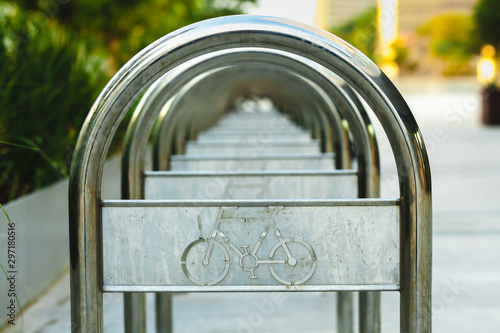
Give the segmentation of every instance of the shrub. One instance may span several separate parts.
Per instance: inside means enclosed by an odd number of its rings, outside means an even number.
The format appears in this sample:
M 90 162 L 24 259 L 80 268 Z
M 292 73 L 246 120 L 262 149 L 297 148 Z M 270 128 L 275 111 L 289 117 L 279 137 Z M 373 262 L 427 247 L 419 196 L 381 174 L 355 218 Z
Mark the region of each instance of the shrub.
M 70 0 L 20 0 L 25 6 L 45 12 L 52 16 L 63 26 L 92 41 L 93 47 L 103 50 L 111 55 L 113 69 L 116 70 L 142 49 L 159 38 L 177 29 L 198 21 L 224 15 L 242 14 L 243 5 L 257 1 L 255 0 Z M 52 9 L 47 3 L 52 3 Z
M 419 35 L 423 37 L 430 50 L 431 58 L 435 62 L 439 63 L 441 70 L 441 74 L 448 75 L 466 75 L 474 73 L 474 67 L 471 61 L 473 54 L 478 49 L 477 41 L 474 37 L 475 26 L 471 16 L 451 12 L 441 15 L 435 17 L 418 29 Z
M 0 141 L 0 202 L 5 202 L 35 189 L 51 183 L 67 174 L 73 148 L 80 128 L 93 102 L 107 80 L 107 76 L 103 70 L 103 58 L 89 55 L 85 44 L 52 22 L 38 21 L 35 13 L 27 13 L 12 3 L 0 2 Z
M 344 24 L 339 26 L 335 26 L 329 29 L 332 33 L 343 39 L 358 49 L 372 60 L 375 60 L 375 47 L 377 35 L 377 10 L 375 6 L 363 12 L 351 20 Z
M 81 126 L 93 102 L 108 80 L 107 72 L 113 72 L 144 47 L 160 37 L 190 23 L 217 16 L 241 13 L 243 4 L 256 2 L 253 0 L 88 0 L 56 1 L 33 0 L 0 0 L 0 202 L 6 202 L 40 187 L 45 186 L 67 175 L 73 149 Z M 119 147 L 127 124 L 126 118 L 120 127 L 113 143 L 115 149 Z M 103 56 L 95 56 L 96 51 Z
M 477 33 L 481 44 L 491 44 L 500 50 L 500 0 L 479 0 L 474 10 L 474 20 L 476 24 L 477 29 Z
M 472 37 L 474 30 L 474 22 L 470 16 L 454 13 L 448 13 L 436 17 L 432 19 L 427 23 L 418 29 L 419 35 L 430 37 L 430 44 L 431 52 L 436 56 L 444 60 L 462 60 L 470 58 L 476 47 L 476 43 Z

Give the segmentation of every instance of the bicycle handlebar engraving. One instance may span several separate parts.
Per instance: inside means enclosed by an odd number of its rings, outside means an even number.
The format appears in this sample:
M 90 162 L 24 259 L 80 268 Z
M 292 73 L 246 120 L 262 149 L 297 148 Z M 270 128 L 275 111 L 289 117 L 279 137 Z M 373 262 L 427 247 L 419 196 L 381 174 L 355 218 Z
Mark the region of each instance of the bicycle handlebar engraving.
M 207 239 L 202 236 L 188 245 L 181 256 L 181 264 L 183 272 L 190 281 L 197 285 L 206 286 L 216 285 L 226 277 L 229 271 L 231 260 L 227 246 L 237 257 L 238 263 L 241 269 L 249 273 L 249 279 L 259 279 L 254 270 L 261 265 L 269 265 L 269 271 L 275 280 L 285 285 L 299 285 L 308 281 L 313 275 L 317 266 L 317 260 L 315 252 L 311 245 L 304 240 L 296 237 L 284 238 L 276 225 L 276 215 L 286 207 L 280 206 L 268 206 L 272 212 L 270 218 L 228 218 L 223 216 L 225 212 L 238 210 L 238 207 L 220 207 L 211 236 Z M 230 222 L 243 223 L 251 223 L 260 222 L 266 224 L 253 248 L 249 251 L 249 245 L 241 245 L 242 252 L 221 229 L 221 224 Z M 258 258 L 258 251 L 271 231 L 279 241 L 271 249 L 266 259 Z M 198 277 L 196 271 L 204 267 L 211 271 L 216 270 L 215 277 Z M 308 269 L 305 274 L 289 273 L 285 271 L 299 267 L 299 262 Z M 214 268 L 218 264 L 223 267 L 219 269 Z M 200 253 L 196 255 L 195 247 Z M 292 243 L 294 250 L 289 249 Z M 274 267 L 282 267 L 277 271 Z M 218 255 L 212 254 L 218 251 Z M 300 256 L 295 253 L 301 252 Z

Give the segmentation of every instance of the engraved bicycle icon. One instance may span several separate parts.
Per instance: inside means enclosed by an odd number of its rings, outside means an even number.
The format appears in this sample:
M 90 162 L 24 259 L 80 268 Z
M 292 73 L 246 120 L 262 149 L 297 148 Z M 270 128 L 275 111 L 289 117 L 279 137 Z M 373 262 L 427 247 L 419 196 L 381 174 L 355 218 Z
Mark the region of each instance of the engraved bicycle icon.
M 195 284 L 203 286 L 215 285 L 222 281 L 228 274 L 231 262 L 230 254 L 224 245 L 225 244 L 232 250 L 237 257 L 240 268 L 245 271 L 250 273 L 249 279 L 259 279 L 255 274 L 255 269 L 261 265 L 269 265 L 269 270 L 274 279 L 285 285 L 299 285 L 304 283 L 312 277 L 316 269 L 317 263 L 316 255 L 311 245 L 301 238 L 284 238 L 276 225 L 275 219 L 282 206 L 268 206 L 271 211 L 271 218 L 231 218 L 223 217 L 224 213 L 238 209 L 238 207 L 221 207 L 216 218 L 215 225 L 210 238 L 201 237 L 188 245 L 182 254 L 181 261 L 182 270 L 188 279 Z M 241 245 L 242 251 L 232 242 L 220 228 L 223 223 L 251 223 L 260 222 L 266 224 L 258 239 L 249 253 L 249 245 Z M 270 233 L 274 233 L 278 241 L 270 250 L 267 259 L 259 258 L 257 254 L 264 241 Z M 201 230 L 201 219 L 198 215 L 198 223 Z M 294 256 L 290 247 L 293 243 Z M 213 277 L 202 276 L 208 274 Z M 202 274 L 203 269 L 207 274 Z

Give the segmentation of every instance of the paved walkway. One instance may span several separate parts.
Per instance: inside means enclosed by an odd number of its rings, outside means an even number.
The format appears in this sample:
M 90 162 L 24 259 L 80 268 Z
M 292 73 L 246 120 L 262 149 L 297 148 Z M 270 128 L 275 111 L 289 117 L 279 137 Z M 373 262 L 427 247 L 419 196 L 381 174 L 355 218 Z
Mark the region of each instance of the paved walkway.
M 433 332 L 468 332 L 497 333 L 500 327 L 500 129 L 479 127 L 477 93 L 472 85 L 440 85 L 414 84 L 403 82 L 402 90 L 421 128 L 429 151 L 433 181 L 434 237 L 433 286 Z M 335 332 L 335 295 L 326 293 L 282 294 L 181 294 L 174 296 L 174 328 L 176 332 Z M 69 278 L 66 276 L 38 302 L 26 310 L 23 332 L 38 332 L 42 333 L 69 332 Z M 380 137 L 382 157 L 382 193 L 385 198 L 397 196 L 397 183 L 388 143 Z M 121 295 L 105 294 L 105 332 L 123 332 Z M 398 310 L 399 302 L 397 293 L 383 294 L 383 332 L 398 332 Z M 153 319 L 150 315 L 149 326 L 152 332 Z M 152 297 L 148 297 L 149 304 L 152 309 Z M 10 329 L 5 331 L 11 333 L 17 330 Z

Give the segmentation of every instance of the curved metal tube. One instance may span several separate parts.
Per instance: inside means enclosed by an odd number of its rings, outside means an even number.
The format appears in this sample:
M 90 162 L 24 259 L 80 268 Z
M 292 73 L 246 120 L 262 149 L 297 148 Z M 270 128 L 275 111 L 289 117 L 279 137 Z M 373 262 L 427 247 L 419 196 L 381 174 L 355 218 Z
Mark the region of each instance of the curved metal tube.
M 122 172 L 123 177 L 122 181 L 123 193 L 122 199 L 130 198 L 137 199 L 143 198 L 142 170 L 135 170 L 139 160 L 143 162 L 145 153 L 147 146 L 147 138 L 150 134 L 143 129 L 149 129 L 153 123 L 147 117 L 156 116 L 159 112 L 162 105 L 175 93 L 175 89 L 169 89 L 161 90 L 161 82 L 157 83 L 148 92 L 144 97 L 133 116 L 131 123 L 127 132 L 123 151 Z M 125 328 L 131 332 L 136 332 L 144 329 L 144 319 L 135 320 L 132 318 L 144 318 L 145 310 L 145 300 L 143 295 L 131 293 L 133 294 L 125 294 L 125 307 L 127 312 Z M 204 97 L 202 101 L 213 108 L 216 104 L 222 110 L 225 106 L 226 101 L 217 94 L 212 94 L 211 96 L 218 96 L 211 101 Z M 286 93 L 299 100 L 298 96 L 304 95 L 306 86 L 301 89 L 294 88 Z M 174 79 L 165 81 L 167 88 L 171 87 L 173 81 L 177 80 L 186 81 L 186 72 L 182 72 Z M 165 327 L 168 320 L 165 313 L 161 316 L 157 316 L 157 327 Z M 157 297 L 157 304 L 169 304 L 169 296 L 163 297 L 163 302 Z M 285 82 L 297 81 L 298 78 L 288 74 Z M 335 144 L 340 144 L 338 141 L 342 138 L 340 132 L 336 137 Z M 269 74 L 273 70 L 269 67 L 265 73 L 261 73 L 260 76 Z M 336 120 L 337 127 L 341 128 L 342 124 L 342 120 Z M 311 93 L 302 99 L 306 101 L 310 101 Z M 273 77 L 269 77 L 260 85 L 263 86 L 265 82 L 273 80 Z M 192 105 L 186 105 L 184 109 L 188 110 L 192 109 Z M 181 115 L 186 114 L 186 112 L 176 112 Z M 171 78 L 171 72 L 165 76 Z M 291 104 L 298 105 L 298 100 Z M 183 120 L 187 117 L 180 117 L 179 119 Z M 346 143 L 348 153 L 349 143 Z M 140 178 L 133 176 L 141 174 Z M 200 65 L 206 67 L 205 62 Z M 148 93 L 154 89 L 155 93 Z M 218 102 L 219 98 L 223 103 Z M 317 121 L 322 124 L 325 122 Z M 190 84 L 187 88 L 191 88 Z M 188 97 L 187 101 L 191 101 Z M 163 101 L 158 103 L 158 100 Z
M 338 131 L 346 130 L 337 124 L 345 118 L 353 134 L 354 141 L 357 151 L 357 157 L 362 179 L 359 190 L 360 197 L 379 197 L 379 163 L 377 142 L 370 120 L 363 106 L 356 95 L 349 86 L 343 83 L 332 73 L 321 66 L 300 58 L 290 59 L 294 55 L 284 52 L 277 53 L 267 50 L 257 49 L 250 51 L 243 48 L 237 53 L 235 52 L 233 56 L 243 57 L 243 52 L 252 53 L 251 57 L 255 62 L 259 60 L 268 64 L 274 61 L 276 66 L 284 63 L 294 70 L 301 70 L 302 79 L 315 80 L 309 84 L 317 84 L 317 90 L 327 96 L 329 108 L 333 113 L 333 118 L 328 113 L 330 124 L 336 124 L 334 128 Z M 159 119 L 159 132 L 155 141 L 157 145 L 153 156 L 162 161 L 168 160 L 173 138 L 167 135 L 174 132 L 175 124 L 173 119 L 165 120 Z M 203 80 L 223 81 L 226 85 L 220 85 L 207 91 L 210 95 L 217 96 L 232 95 L 227 92 L 227 86 L 232 87 L 238 84 L 237 80 L 244 80 L 231 73 L 223 73 L 229 71 L 229 67 L 215 71 L 213 75 L 219 75 L 219 77 L 205 76 L 195 84 L 202 86 L 210 86 Z M 164 112 L 161 117 L 173 117 L 180 114 L 183 119 L 190 118 L 196 113 L 194 105 L 188 105 L 184 111 L 178 113 L 174 103 L 168 107 L 169 112 Z M 205 101 L 206 95 L 199 95 L 200 91 L 189 90 L 193 93 L 178 97 L 181 104 L 183 99 L 190 101 L 195 100 L 194 95 L 199 100 Z M 339 156 L 347 162 L 337 168 L 350 168 L 350 157 Z M 156 170 L 168 170 L 166 162 L 158 162 Z M 167 91 L 160 90 L 155 94 L 160 98 L 165 98 Z M 232 63 L 228 52 L 224 57 L 224 63 Z M 348 140 L 344 139 L 343 148 L 336 151 L 350 150 L 349 146 L 344 146 Z M 209 60 L 203 60 L 208 68 Z M 204 110 L 210 107 L 211 103 L 203 103 L 209 105 Z M 232 100 L 225 103 L 230 105 Z M 256 50 L 260 54 L 253 54 Z M 216 109 L 220 109 L 219 103 Z M 341 115 L 337 114 L 337 108 Z M 163 104 L 160 99 L 159 105 Z
M 301 75 L 309 75 L 310 70 L 297 60 L 288 59 L 293 54 L 279 53 L 274 50 L 268 50 L 256 48 L 242 48 L 223 54 L 216 54 L 208 67 L 209 60 L 205 59 L 203 64 L 209 69 L 217 62 L 234 65 L 245 62 L 245 57 L 249 57 L 248 64 L 251 59 L 255 63 L 267 61 L 268 63 L 272 61 L 273 68 L 266 69 L 276 74 L 276 68 L 281 68 L 281 72 L 285 70 L 283 62 L 290 67 L 296 66 L 295 70 L 299 70 L 300 75 L 294 74 L 296 76 L 300 77 L 302 81 L 306 79 Z M 222 108 L 223 112 L 232 101 L 228 100 L 224 105 L 218 104 L 211 108 L 212 103 L 206 103 L 206 98 L 210 98 L 210 96 L 218 96 L 217 100 L 223 99 L 219 95 L 225 96 L 230 95 L 231 88 L 237 92 L 241 87 L 233 87 L 239 84 L 239 81 L 244 81 L 245 76 L 249 82 L 256 79 L 248 79 L 249 74 L 242 75 L 237 75 L 241 70 L 234 68 L 229 76 L 227 73 L 230 66 L 225 67 L 217 70 L 213 75 L 218 75 L 225 70 L 226 74 L 217 78 L 210 77 L 213 82 L 224 82 L 224 85 L 218 84 L 216 88 L 209 85 L 200 79 L 197 84 L 202 87 L 206 86 L 210 86 L 210 89 L 205 89 L 203 97 L 195 100 L 203 100 L 203 108 L 206 114 L 215 110 L 220 113 Z M 173 120 L 180 113 L 169 112 L 165 109 L 162 116 L 170 119 L 167 121 L 159 120 L 159 130 L 158 137 L 155 141 L 160 146 L 154 149 L 162 156 L 154 154 L 159 162 L 155 164 L 157 169 L 164 170 L 168 168 L 166 161 L 168 156 L 172 153 L 170 148 L 173 138 L 172 134 L 175 130 L 176 126 L 176 122 L 181 120 Z M 328 96 L 320 96 L 318 100 L 329 105 L 322 107 L 332 111 L 324 112 L 330 126 L 334 128 L 336 133 L 341 133 L 342 137 L 338 137 L 334 138 L 335 151 L 337 152 L 340 161 L 345 160 L 349 160 L 349 156 L 342 156 L 349 153 L 349 145 L 346 129 L 342 127 L 342 118 L 337 112 L 335 107 Z M 180 105 L 184 101 L 192 101 L 194 96 L 199 96 L 200 91 L 193 90 L 188 91 L 185 96 L 179 97 L 180 101 L 176 102 Z M 182 116 L 182 120 L 191 119 L 197 106 L 192 104 L 184 107 L 186 109 Z M 158 105 L 164 104 L 167 98 L 164 91 L 158 98 L 164 99 L 158 101 Z M 205 120 L 207 124 L 212 124 L 219 115 L 219 114 L 212 116 L 210 120 Z M 285 91 L 280 91 L 281 95 L 293 98 L 289 92 Z M 347 165 L 338 164 L 336 168 L 347 168 Z M 282 102 L 280 106 L 286 105 L 289 109 L 292 105 Z M 206 124 L 198 125 L 198 130 L 206 127 Z M 169 109 L 176 110 L 173 104 L 167 108 Z M 273 77 L 269 77 L 267 81 L 277 80 Z M 258 85 L 265 85 L 267 82 L 259 82 Z M 200 116 L 197 114 L 196 118 L 199 122 Z M 269 89 L 259 89 L 262 91 L 269 91 Z M 183 145 L 183 141 L 180 145 L 178 142 L 175 146 Z M 295 78 L 289 76 L 287 80 Z M 274 90 L 280 87 L 275 85 Z M 207 74 L 204 80 L 209 78 Z M 319 94 L 318 88 L 315 94 Z M 277 94 L 273 98 L 278 99 Z M 304 112 L 309 115 L 312 112 Z M 170 126 L 163 128 L 160 126 Z M 314 85 L 309 82 L 308 85 Z M 238 76 L 238 80 L 234 78 Z M 215 101 L 212 98 L 211 102 Z
M 357 148 L 357 156 L 359 171 L 358 193 L 361 198 L 380 197 L 378 150 L 373 128 L 367 114 L 355 93 L 346 84 L 342 90 L 336 82 L 332 82 L 334 75 L 319 66 L 315 66 L 316 71 L 304 74 L 322 83 L 322 87 L 339 105 L 351 125 L 355 144 Z M 380 294 L 365 292 L 360 294 L 360 322 L 361 332 L 380 332 Z M 155 166 L 160 170 L 167 170 L 170 151 L 168 147 L 172 146 L 173 134 L 175 125 L 160 120 L 160 132 L 155 141 L 155 147 L 153 155 L 156 160 Z M 224 82 L 226 85 L 219 85 L 209 91 L 211 96 L 223 96 L 228 87 L 234 87 L 241 78 L 236 77 L 227 71 L 219 71 L 213 75 L 218 77 L 205 76 L 203 80 L 198 81 L 197 85 L 204 87 L 213 85 L 205 83 L 204 79 L 211 82 Z M 285 54 L 271 54 L 261 54 L 251 56 L 254 61 L 259 59 L 267 64 L 278 66 L 284 62 L 291 67 L 297 67 L 297 62 L 289 61 L 285 62 L 289 59 L 275 59 Z M 351 296 L 340 292 L 341 301 L 338 302 L 338 309 L 346 313 L 352 312 L 346 304 L 352 304 Z M 190 101 L 195 100 L 206 101 L 207 95 L 195 90 L 190 94 L 180 97 Z M 186 119 L 185 113 L 195 113 L 196 107 L 192 105 L 187 105 L 185 112 L 176 113 L 183 115 L 182 119 Z M 164 115 L 174 116 L 174 111 L 178 111 L 174 104 L 169 107 L 170 111 Z M 350 157 L 344 161 L 344 165 L 337 168 L 350 168 Z M 353 327 L 346 327 L 339 332 L 353 331 Z M 158 91 L 157 95 L 164 96 L 165 92 Z M 342 325 L 350 325 L 345 322 L 338 322 Z M 323 77 L 319 77 L 319 72 L 323 72 Z M 213 103 L 204 103 L 204 105 L 213 105 Z M 362 110 L 359 112 L 352 112 L 352 110 Z M 231 63 L 230 58 L 225 63 Z M 309 64 L 312 68 L 315 64 Z M 250 72 L 255 73 L 253 68 Z M 238 91 L 238 86 L 234 90 Z M 264 85 L 261 83 L 256 86 Z M 227 104 L 231 104 L 230 100 Z
M 431 332 L 431 189 L 429 163 L 421 134 L 405 101 L 391 82 L 374 64 L 358 51 L 336 37 L 317 29 L 278 18 L 251 16 L 235 16 L 209 20 L 186 27 L 164 37 L 143 50 L 121 69 L 105 88 L 95 103 L 83 127 L 74 153 L 70 181 L 70 236 L 71 256 L 72 316 L 73 330 L 83 332 L 102 332 L 102 306 L 100 252 L 100 197 L 103 165 L 112 139 L 121 120 L 136 98 L 164 73 L 182 63 L 197 56 L 217 50 L 246 46 L 260 46 L 285 50 L 302 55 L 330 69 L 355 88 L 375 112 L 388 136 L 396 158 L 401 198 L 400 208 L 401 224 L 401 330 L 407 332 Z
M 178 117 L 180 125 L 174 124 L 177 128 L 184 129 L 188 127 L 192 130 L 189 134 L 182 130 L 176 137 L 176 154 L 182 153 L 186 138 L 191 136 L 201 128 L 207 127 L 204 123 L 212 123 L 229 108 L 229 96 L 235 93 L 239 96 L 243 92 L 250 92 L 259 94 L 263 91 L 267 91 L 266 96 L 270 98 L 280 107 L 285 107 L 290 114 L 308 116 L 311 122 L 317 123 L 318 135 L 324 138 L 322 145 L 323 151 L 333 151 L 332 146 L 341 146 L 342 136 L 342 122 L 337 110 L 335 118 L 331 116 L 326 121 L 322 121 L 331 106 L 318 93 L 315 89 L 302 78 L 283 70 L 272 64 L 252 64 L 251 71 L 242 71 L 243 66 L 239 65 L 221 70 L 206 78 L 207 81 L 219 83 L 215 89 L 213 83 L 208 83 L 203 80 L 199 82 L 183 95 L 177 97 L 170 107 L 171 110 L 176 110 L 176 114 L 182 114 L 182 117 Z M 161 119 L 159 123 L 158 135 L 155 141 L 157 148 L 154 150 L 160 154 L 155 156 L 156 160 L 155 165 L 161 170 L 168 168 L 168 158 L 172 151 L 168 148 L 172 140 L 168 139 L 170 131 Z M 195 110 L 204 109 L 205 117 L 194 117 Z M 340 156 L 337 168 L 342 168 L 341 161 L 344 157 Z M 290 87 L 285 89 L 281 88 L 288 83 Z M 329 131 L 332 126 L 336 131 Z M 165 114 L 170 117 L 171 111 Z M 245 57 L 239 52 L 238 56 Z
M 358 148 L 358 158 L 361 168 L 359 186 L 360 197 L 378 197 L 379 187 L 378 179 L 379 169 L 377 145 L 369 118 L 356 96 L 347 85 L 343 90 L 349 90 L 350 94 L 341 91 L 341 87 L 330 79 L 315 74 L 323 69 L 323 76 L 332 75 L 319 66 L 312 73 L 310 68 L 315 65 L 309 61 L 309 67 L 305 65 L 308 61 L 298 57 L 294 60 L 289 60 L 286 56 L 294 58 L 292 54 L 272 52 L 261 49 L 242 49 L 237 52 L 226 52 L 220 56 L 226 66 L 222 69 L 216 69 L 197 80 L 195 84 L 189 86 L 181 96 L 176 98 L 177 104 L 173 103 L 168 107 L 169 111 L 163 113 L 163 120 L 159 120 L 160 130 L 155 141 L 155 148 L 153 154 L 156 158 L 155 169 L 160 170 L 168 169 L 167 163 L 173 142 L 175 125 L 165 120 L 166 116 L 178 115 L 180 120 L 184 120 L 191 116 L 200 106 L 190 104 L 182 105 L 182 101 L 202 101 L 205 113 L 215 110 L 224 110 L 224 104 L 232 104 L 232 100 L 221 104 L 219 100 L 223 100 L 232 95 L 234 91 L 240 91 L 239 83 L 249 81 L 259 88 L 260 92 L 269 91 L 268 87 L 262 87 L 276 76 L 276 67 L 289 66 L 313 79 L 319 80 L 324 85 L 323 94 L 332 96 L 335 100 L 339 100 L 344 112 L 351 120 L 355 135 L 355 141 Z M 148 92 L 135 112 L 134 117 L 130 126 L 136 130 L 136 137 L 144 137 L 149 134 L 142 129 L 135 126 L 134 122 L 143 122 L 145 117 L 158 114 L 161 107 L 175 92 L 169 89 L 169 84 L 162 84 L 158 82 Z M 334 107 L 330 101 L 330 108 L 335 113 L 332 121 L 336 126 L 335 131 L 342 129 L 342 121 Z M 338 168 L 350 168 L 350 157 L 343 158 Z M 123 169 L 127 170 L 137 163 L 136 158 L 124 162 Z M 260 64 L 257 60 L 273 68 L 266 68 L 264 73 L 256 72 Z M 219 63 L 213 59 L 203 59 L 203 65 L 207 68 L 211 68 L 212 62 Z M 210 87 L 204 95 L 195 89 L 196 86 L 203 87 Z M 297 92 L 285 91 L 286 99 L 296 96 Z M 125 152 L 132 150 L 130 141 L 126 141 L 124 148 Z M 184 80 L 191 77 L 188 69 L 181 74 Z M 264 80 L 256 83 L 254 78 L 248 79 L 249 73 Z M 213 89 L 213 84 L 206 84 L 205 80 L 212 82 L 224 82 Z M 241 72 L 242 64 L 249 68 L 248 72 Z M 145 151 L 146 145 L 136 147 L 140 151 Z M 284 80 L 288 83 L 292 82 L 289 75 Z M 252 63 L 245 59 L 244 55 L 250 56 Z M 373 319 L 368 322 L 377 323 L 380 319 Z M 216 96 L 215 100 L 208 101 L 208 97 Z M 264 77 L 271 72 L 273 77 Z M 229 67 L 237 63 L 240 67 Z M 339 303 L 352 303 L 352 301 L 343 301 Z M 345 151 L 349 152 L 348 141 Z M 309 86 L 316 83 L 308 82 Z M 316 90 L 322 90 L 318 85 Z M 229 97 L 235 99 L 238 95 Z M 370 177 L 363 177 L 364 173 Z M 357 109 L 352 109 L 355 104 Z M 178 127 L 186 127 L 185 124 Z M 131 137 L 135 134 L 127 134 Z M 324 92 L 325 88 L 329 93 Z
M 148 137 L 148 130 L 143 130 L 148 128 L 153 124 L 149 120 L 149 126 L 142 127 L 138 125 L 148 123 L 148 117 L 155 116 L 159 113 L 161 106 L 176 93 L 173 89 L 164 89 L 172 86 L 171 80 L 167 80 L 162 88 L 161 81 L 154 85 L 145 95 L 135 112 L 127 133 L 123 153 L 123 163 L 122 167 L 124 178 L 122 182 L 125 191 L 130 188 L 129 193 L 137 193 L 131 197 L 138 199 L 143 191 L 143 186 L 142 181 L 139 185 L 136 180 L 143 180 L 142 176 L 138 177 L 134 177 L 134 175 L 142 174 L 143 170 L 134 170 L 139 160 L 143 161 L 146 148 L 147 140 L 143 139 Z M 348 138 L 348 133 L 343 134 L 339 131 L 345 130 L 342 126 L 342 120 L 336 111 L 334 115 L 333 124 L 336 128 L 332 131 L 336 134 L 334 143 L 335 147 L 341 145 L 345 148 L 344 153 L 349 154 L 349 141 L 345 142 L 338 142 L 344 138 Z M 132 306 L 129 303 L 135 302 L 137 310 L 129 312 L 137 312 L 144 313 L 144 298 L 137 295 L 126 295 L 126 308 L 131 310 Z M 209 105 L 214 109 L 213 105 L 217 105 L 217 108 L 224 109 L 225 105 L 217 103 L 217 99 L 221 99 L 225 103 L 227 102 L 221 97 L 222 93 L 217 93 L 210 96 L 217 96 L 215 101 L 208 102 L 206 97 L 196 99 L 203 101 L 204 105 Z M 350 164 L 350 156 L 341 156 L 336 160 L 340 163 L 336 166 L 339 168 L 347 168 Z M 287 99 L 295 98 L 304 94 L 304 88 L 294 91 L 283 91 L 286 95 Z M 166 326 L 165 316 L 157 316 L 157 326 L 162 327 Z M 179 73 L 177 79 L 184 80 L 191 77 L 189 71 Z M 298 77 L 288 74 L 283 82 L 286 83 L 297 81 Z M 184 121 L 186 112 L 172 112 L 173 110 L 167 114 L 171 115 L 175 113 L 183 117 L 177 118 Z M 258 85 L 262 88 L 268 81 L 276 80 L 272 75 Z M 173 143 L 164 138 L 156 141 L 158 143 L 167 143 L 166 146 L 170 147 Z M 273 72 L 272 68 L 267 68 L 265 72 L 256 76 L 268 75 Z M 125 327 L 134 327 L 134 320 L 129 320 Z M 157 304 L 168 303 L 168 296 L 165 296 L 163 303 L 157 299 Z M 166 155 L 167 148 L 154 149 Z M 312 99 L 310 92 L 307 96 L 301 99 L 305 101 Z M 194 109 L 192 105 L 188 105 L 184 107 L 185 111 Z M 205 59 L 202 64 L 205 68 L 211 63 Z M 223 63 L 227 63 L 228 55 L 224 55 Z M 170 134 L 175 131 L 164 131 L 163 134 Z M 139 140 L 142 144 L 138 145 L 132 140 Z M 124 191 L 124 198 L 130 198 L 130 196 Z M 156 158 L 160 161 L 168 161 L 169 159 Z M 213 77 L 215 74 L 210 77 L 217 82 L 221 82 Z M 189 101 L 192 100 L 188 95 L 185 100 Z M 195 91 L 194 96 L 198 95 L 195 89 L 187 91 Z M 132 189 L 135 182 L 137 190 Z M 175 111 L 179 111 L 179 108 L 172 107 Z M 221 69 L 211 73 L 220 73 Z M 165 76 L 171 78 L 171 72 Z M 267 87 L 262 89 L 264 91 L 269 91 Z M 208 74 L 201 76 L 209 78 Z M 126 318 L 132 318 L 135 316 L 126 316 Z M 244 53 L 238 52 L 239 57 Z M 291 105 L 298 105 L 297 101 Z M 253 70 L 253 76 L 255 76 L 255 70 Z M 145 325 L 139 324 L 140 328 Z M 325 123 L 323 120 L 318 123 Z M 234 86 L 232 81 L 230 86 Z M 154 156 L 159 156 L 156 152 Z M 133 296 L 136 300 L 131 300 Z M 223 90 L 228 89 L 226 86 Z M 239 69 L 237 72 L 241 74 Z M 191 88 L 190 84 L 187 88 Z M 151 93 L 154 89 L 155 93 Z M 224 73 L 227 75 L 227 71 Z

